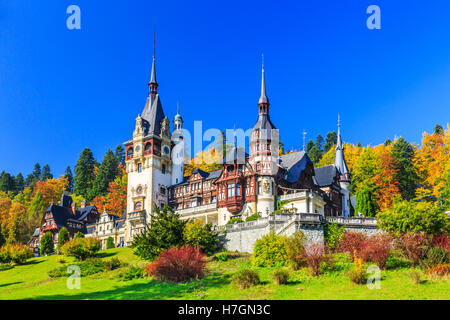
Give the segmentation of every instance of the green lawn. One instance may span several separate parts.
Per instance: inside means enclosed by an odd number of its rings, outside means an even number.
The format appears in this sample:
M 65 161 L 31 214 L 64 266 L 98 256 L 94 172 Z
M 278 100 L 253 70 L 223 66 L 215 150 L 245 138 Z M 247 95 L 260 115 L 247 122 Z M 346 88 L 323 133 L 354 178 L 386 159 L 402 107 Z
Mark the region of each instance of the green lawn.
M 364 285 L 354 285 L 343 272 L 331 272 L 316 278 L 310 276 L 307 269 L 291 272 L 290 284 L 278 286 L 273 283 L 272 276 L 274 269 L 266 268 L 258 268 L 263 283 L 247 290 L 239 290 L 231 282 L 231 278 L 234 272 L 250 264 L 246 256 L 222 262 L 215 261 L 208 263 L 209 275 L 202 280 L 178 285 L 162 283 L 149 279 L 137 279 L 129 281 L 123 281 L 114 277 L 122 270 L 107 271 L 81 278 L 81 290 L 69 290 L 66 285 L 66 278 L 51 279 L 46 272 L 61 265 L 57 260 L 60 256 L 32 258 L 26 265 L 16 266 L 12 269 L 0 271 L 0 299 L 158 299 L 223 299 L 227 300 L 240 299 L 450 299 L 450 282 L 446 280 L 433 280 L 429 279 L 420 284 L 414 284 L 409 276 L 410 270 L 406 269 L 387 271 L 382 271 L 381 289 L 370 290 Z M 136 265 L 144 265 L 145 263 L 137 259 L 129 248 L 122 248 L 103 251 L 99 255 L 106 259 L 116 257 L 125 262 Z M 62 257 L 67 261 L 74 261 L 70 258 Z

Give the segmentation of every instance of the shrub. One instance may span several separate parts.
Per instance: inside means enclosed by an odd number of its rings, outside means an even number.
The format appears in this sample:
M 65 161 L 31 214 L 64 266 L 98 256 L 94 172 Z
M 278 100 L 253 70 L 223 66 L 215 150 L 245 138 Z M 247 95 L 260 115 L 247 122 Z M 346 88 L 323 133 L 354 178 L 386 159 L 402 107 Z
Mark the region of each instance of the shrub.
M 425 268 L 430 268 L 440 264 L 445 264 L 449 262 L 449 253 L 447 250 L 437 247 L 430 247 L 427 252 L 426 254 L 426 258 L 420 261 L 420 265 Z
M 58 251 L 59 251 L 62 246 L 67 242 L 70 240 L 68 230 L 64 227 L 62 227 L 59 232 L 58 237 L 57 245 Z
M 12 261 L 13 262 L 17 264 L 22 264 L 24 263 L 33 256 L 32 250 L 28 247 L 24 245 L 20 244 L 7 244 L 0 248 L 0 262 L 3 263 L 8 263 Z
M 179 248 L 173 248 L 161 253 L 158 259 L 148 265 L 145 270 L 148 276 L 153 276 L 160 281 L 163 281 L 175 283 L 180 283 L 202 278 L 204 276 L 206 263 L 205 256 L 199 249 L 191 246 L 183 246 Z
M 226 252 L 222 252 L 222 253 L 216 255 L 216 259 L 219 261 L 226 262 L 224 261 L 228 261 L 228 254 Z
M 114 240 L 111 236 L 107 238 L 106 249 L 111 249 L 115 248 L 115 245 Z
M 377 235 L 368 238 L 365 240 L 361 249 L 360 256 L 365 262 L 369 261 L 377 264 L 379 268 L 384 268 L 388 257 L 390 252 L 392 248 L 392 238 L 387 235 Z
M 440 210 L 438 206 L 428 202 L 401 201 L 397 201 L 390 207 L 378 213 L 377 220 L 379 227 L 385 230 L 395 232 L 397 235 L 412 232 L 423 232 L 427 234 L 435 235 L 444 234 L 450 232 L 450 217 Z
M 401 250 L 391 250 L 390 255 L 389 253 L 388 257 L 386 261 L 385 268 L 386 269 L 408 268 L 409 268 L 412 264 L 410 260 L 405 259 L 403 255 Z
M 246 289 L 252 286 L 256 285 L 260 283 L 260 278 L 258 272 L 254 270 L 248 269 L 243 269 L 239 271 L 233 276 L 233 281 L 236 286 L 240 289 Z
M 80 269 L 80 276 L 84 277 L 87 276 L 98 273 L 103 271 L 103 262 L 99 259 L 90 259 L 83 262 L 76 264 Z M 60 267 L 52 269 L 53 270 L 48 271 L 48 274 L 50 278 L 67 277 L 71 275 L 72 274 L 67 272 L 69 266 L 65 265 Z
M 117 278 L 121 279 L 125 281 L 141 278 L 143 277 L 143 269 L 137 266 L 130 266 L 128 269 L 123 272 L 117 275 Z
M 344 236 L 345 232 L 345 227 L 343 226 L 339 227 L 339 225 L 335 223 L 327 223 L 325 226 L 324 230 L 324 234 L 327 246 L 332 252 L 336 251 L 338 248 L 339 244 L 342 240 Z
M 195 222 L 191 222 L 186 225 L 183 232 L 183 240 L 184 244 L 190 246 L 199 247 L 203 252 L 209 256 L 213 254 L 217 251 L 218 247 L 218 233 L 212 230 L 212 224 L 205 224 L 201 221 L 197 221 Z
M 322 264 L 321 268 L 321 272 L 341 272 L 349 270 L 353 265 L 351 262 L 350 256 L 346 253 L 336 253 L 330 256 L 329 255 L 329 260 Z
M 305 256 L 307 264 L 311 269 L 311 272 L 312 276 L 317 276 L 320 274 L 320 270 L 322 263 L 329 261 L 329 257 L 326 256 L 325 251 L 325 246 L 321 243 L 312 243 L 305 247 Z
M 355 249 L 354 253 L 353 258 L 354 269 L 349 271 L 348 274 L 349 279 L 356 284 L 363 284 L 367 282 L 367 276 L 365 271 L 363 267 L 363 259 L 358 257 L 357 255 L 357 251 Z
M 298 270 L 301 267 L 306 264 L 305 253 L 304 245 L 303 245 L 306 238 L 301 231 L 297 231 L 291 236 L 287 239 L 286 250 L 286 256 L 291 266 L 294 270 Z
M 268 267 L 275 266 L 284 266 L 287 260 L 287 254 L 286 250 L 287 244 L 287 237 L 279 235 L 275 235 L 274 233 L 269 233 L 256 241 L 254 247 L 253 253 L 251 259 L 252 264 L 259 266 L 264 266 Z
M 425 256 L 430 246 L 430 240 L 428 236 L 424 234 L 420 233 L 409 233 L 400 235 L 396 242 L 396 246 L 401 249 L 406 258 L 410 260 L 413 266 L 416 266 Z
M 367 237 L 365 234 L 356 232 L 345 232 L 342 239 L 339 243 L 338 248 L 339 252 L 346 252 L 353 256 L 354 254 L 355 249 L 358 255 L 362 252 L 362 251 L 367 239 Z
M 227 225 L 238 223 L 240 223 L 244 221 L 240 218 L 233 218 L 231 219 L 227 222 Z
M 260 215 L 256 213 L 254 214 L 253 214 L 249 216 L 245 219 L 246 222 L 253 221 L 255 221 L 259 219 L 260 217 Z
M 162 252 L 170 248 L 182 245 L 183 241 L 183 232 L 187 222 L 180 219 L 178 214 L 165 205 L 161 210 L 155 206 L 150 222 L 150 226 L 146 228 L 143 232 L 135 236 L 131 246 L 134 250 L 134 254 L 138 256 L 142 259 L 151 261 L 157 258 L 160 254 Z
M 411 279 L 414 284 L 420 284 L 422 282 L 421 277 L 421 276 L 420 272 L 416 271 L 417 270 L 412 270 L 410 273 L 410 275 Z
M 92 238 L 76 238 L 64 244 L 61 249 L 62 253 L 67 256 L 71 256 L 75 257 L 79 261 L 85 260 L 86 258 L 95 256 L 96 252 L 100 250 L 100 241 L 96 239 Z
M 450 251 L 450 239 L 448 235 L 446 234 L 441 234 L 443 235 L 438 235 L 433 237 L 432 241 L 433 245 L 434 245 L 442 249 L 444 249 L 448 251 Z
M 428 270 L 424 271 L 426 272 L 426 274 L 437 277 L 446 277 L 450 275 L 450 264 L 440 264 L 436 266 L 428 269 Z
M 78 232 L 76 233 L 74 238 L 85 238 L 85 236 L 82 232 Z
M 122 265 L 122 263 L 117 257 L 113 258 L 104 262 L 103 265 L 104 269 L 109 270 L 109 271 L 114 270 L 118 268 Z
M 41 255 L 51 254 L 54 253 L 54 247 L 53 236 L 51 232 L 46 232 L 42 237 L 40 241 L 40 251 Z
M 274 283 L 278 285 L 282 285 L 287 284 L 287 283 L 289 279 L 289 272 L 286 270 L 280 269 L 278 269 L 274 271 L 273 275 Z

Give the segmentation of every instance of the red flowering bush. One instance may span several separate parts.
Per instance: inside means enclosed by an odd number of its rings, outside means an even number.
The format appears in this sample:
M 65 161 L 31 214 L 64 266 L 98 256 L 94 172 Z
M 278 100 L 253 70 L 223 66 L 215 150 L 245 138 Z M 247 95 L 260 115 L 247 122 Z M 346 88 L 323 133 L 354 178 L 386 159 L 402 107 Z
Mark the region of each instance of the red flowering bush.
M 450 239 L 448 235 L 446 234 L 441 234 L 443 235 L 434 236 L 432 240 L 433 245 L 434 245 L 442 249 L 444 249 L 448 251 L 450 251 Z
M 378 235 L 367 238 L 364 241 L 360 253 L 360 257 L 366 262 L 373 262 L 377 264 L 379 268 L 384 268 L 390 252 L 392 248 L 392 236 L 381 234 L 383 235 Z
M 152 276 L 161 281 L 176 283 L 185 282 L 203 277 L 205 273 L 205 268 L 206 264 L 205 255 L 197 248 L 189 246 L 183 246 L 179 248 L 171 248 L 161 253 L 159 257 L 153 262 L 146 266 L 145 271 L 148 276 Z
M 311 269 L 311 272 L 313 276 L 317 276 L 320 274 L 320 270 L 322 263 L 327 262 L 328 262 L 329 258 L 326 254 L 325 252 L 325 248 L 324 244 L 320 243 L 313 243 L 305 247 L 305 256 L 306 262 Z
M 365 234 L 356 232 L 348 232 L 344 233 L 343 237 L 338 246 L 338 251 L 340 252 L 344 252 L 349 253 L 352 258 L 356 249 L 356 251 L 358 256 L 360 256 L 363 249 L 366 244 L 367 237 Z
M 396 245 L 411 262 L 413 266 L 418 265 L 421 260 L 425 258 L 426 255 L 431 244 L 430 237 L 422 233 L 409 233 L 400 235 L 396 242 Z
M 426 274 L 433 276 L 441 277 L 445 277 L 450 275 L 450 264 L 440 264 L 436 266 L 428 269 L 428 270 L 425 271 Z

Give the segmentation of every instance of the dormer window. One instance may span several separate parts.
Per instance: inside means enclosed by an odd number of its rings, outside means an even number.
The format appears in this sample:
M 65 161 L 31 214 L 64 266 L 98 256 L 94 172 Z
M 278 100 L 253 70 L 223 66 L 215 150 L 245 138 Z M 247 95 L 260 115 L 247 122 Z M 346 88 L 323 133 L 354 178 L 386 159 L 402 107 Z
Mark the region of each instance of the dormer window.
M 133 148 L 129 148 L 127 152 L 128 157 L 129 156 L 133 155 Z

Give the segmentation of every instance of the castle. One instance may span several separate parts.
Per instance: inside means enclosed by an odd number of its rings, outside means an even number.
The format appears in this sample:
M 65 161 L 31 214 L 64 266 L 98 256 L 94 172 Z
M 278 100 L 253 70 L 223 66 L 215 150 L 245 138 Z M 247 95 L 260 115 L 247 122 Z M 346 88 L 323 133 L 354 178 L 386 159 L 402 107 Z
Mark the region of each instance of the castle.
M 200 220 L 220 226 L 225 225 L 231 218 L 244 218 L 256 214 L 262 217 L 268 217 L 275 211 L 277 204 L 281 203 L 283 212 L 314 214 L 326 217 L 348 217 L 353 215 L 353 208 L 350 198 L 349 190 L 351 179 L 345 159 L 339 121 L 338 128 L 335 163 L 332 165 L 316 168 L 304 151 L 278 156 L 278 131 L 270 118 L 270 104 L 266 92 L 264 63 L 262 67 L 261 93 L 257 106 L 257 120 L 251 132 L 249 144 L 249 154 L 236 145 L 228 152 L 219 170 L 208 172 L 197 169 L 188 177 L 184 177 L 185 143 L 183 133 L 183 120 L 178 110 L 173 120 L 173 131 L 170 130 L 170 122 L 163 109 L 157 88 L 155 57 L 154 55 L 149 85 L 149 93 L 142 113 L 137 117 L 132 138 L 124 143 L 126 152 L 126 169 L 128 176 L 127 205 L 126 213 L 120 218 L 104 213 L 98 214 L 95 209 L 96 219 L 91 218 L 81 227 L 88 237 L 98 237 L 105 248 L 107 238 L 112 236 L 116 245 L 130 245 L 135 235 L 141 232 L 149 222 L 155 207 L 170 206 L 184 219 Z M 61 211 L 72 212 L 72 220 L 81 221 L 75 209 L 67 208 Z M 51 214 L 57 214 L 58 210 L 49 209 L 46 213 L 47 218 L 52 219 Z M 37 243 L 44 230 L 37 231 L 34 238 Z M 71 221 L 69 214 L 65 214 L 67 221 Z M 61 206 L 66 207 L 62 199 Z

